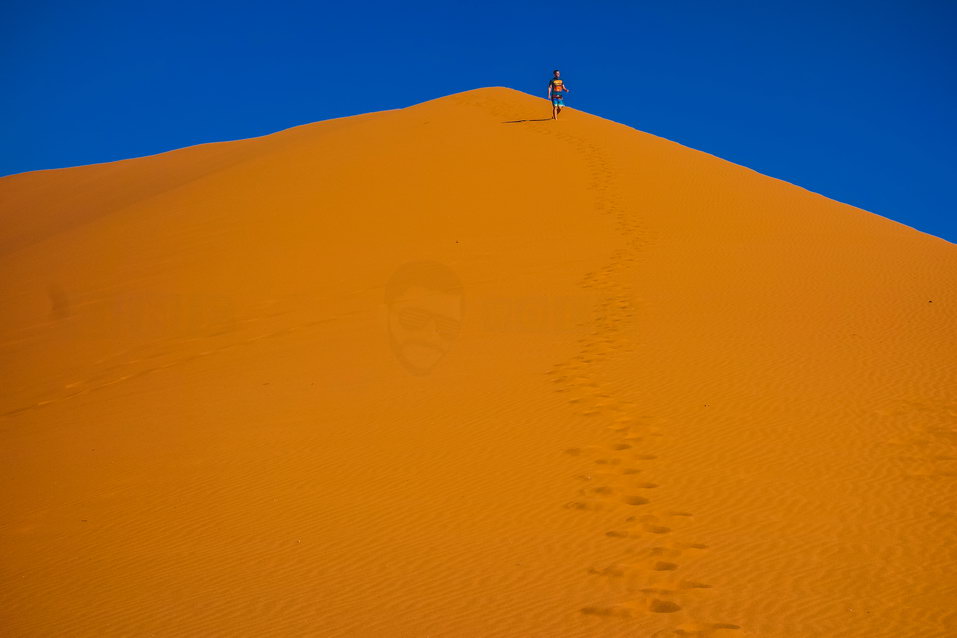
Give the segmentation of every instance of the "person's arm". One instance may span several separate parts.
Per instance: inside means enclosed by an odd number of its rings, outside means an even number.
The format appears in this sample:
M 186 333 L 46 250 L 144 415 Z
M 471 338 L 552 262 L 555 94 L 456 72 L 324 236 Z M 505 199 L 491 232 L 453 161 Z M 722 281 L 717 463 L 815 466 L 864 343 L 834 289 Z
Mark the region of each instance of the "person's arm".
M 570 90 L 563 82 L 563 90 L 567 92 L 570 92 Z
M 550 80 L 547 86 L 548 86 L 547 93 L 547 98 L 545 98 L 550 100 L 552 96 L 552 92 L 553 84 Z

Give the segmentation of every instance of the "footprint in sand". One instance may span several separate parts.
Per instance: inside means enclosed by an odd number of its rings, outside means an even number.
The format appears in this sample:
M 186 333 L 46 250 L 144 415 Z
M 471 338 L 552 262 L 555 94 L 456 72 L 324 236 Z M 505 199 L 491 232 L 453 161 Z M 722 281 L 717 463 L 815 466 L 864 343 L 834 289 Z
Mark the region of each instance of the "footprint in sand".
M 596 499 L 580 499 L 566 503 L 564 507 L 571 510 L 590 511 L 599 511 L 607 509 L 609 508 L 603 501 Z
M 615 492 L 615 489 L 608 485 L 597 485 L 580 489 L 580 495 L 588 497 L 593 496 L 602 497 L 612 496 Z
M 681 580 L 673 585 L 665 586 L 648 587 L 640 589 L 636 598 L 635 602 L 646 607 L 656 613 L 672 613 L 680 609 L 683 602 L 686 604 L 694 599 L 699 599 L 710 594 L 711 587 L 702 583 L 686 580 Z
M 648 560 L 649 562 L 664 561 L 675 561 L 683 556 L 693 555 L 707 549 L 707 545 L 700 543 L 696 543 L 677 541 L 661 541 L 655 545 L 648 547 L 642 548 L 633 552 L 638 558 Z
M 619 579 L 625 579 L 632 583 L 643 580 L 648 584 L 647 580 L 652 573 L 664 575 L 676 575 L 681 567 L 683 558 L 693 558 L 694 554 L 699 552 L 706 547 L 700 544 L 684 543 L 672 543 L 648 547 L 632 552 L 628 560 L 616 562 L 610 565 L 590 568 L 588 573 Z M 674 593 L 697 593 L 712 589 L 707 584 L 687 579 L 682 579 L 674 584 Z
M 658 631 L 652 634 L 649 638 L 745 638 L 739 625 L 728 623 L 715 623 L 685 622 L 672 629 Z
M 590 606 L 584 607 L 580 610 L 583 614 L 588 615 L 607 617 L 628 618 L 635 616 L 635 610 L 627 605 L 617 605 L 615 606 Z
M 643 561 L 631 563 L 618 563 L 602 568 L 590 568 L 588 573 L 614 578 L 622 578 L 628 576 L 635 578 L 644 578 L 647 571 L 660 572 L 673 572 L 679 569 L 679 564 L 666 561 Z
M 605 535 L 610 538 L 633 539 L 641 538 L 642 534 L 636 530 L 624 529 L 616 529 L 605 532 Z
M 611 466 L 620 465 L 623 459 L 611 457 L 613 458 L 604 458 L 596 459 L 595 463 L 599 465 L 609 465 Z
M 655 598 L 650 601 L 648 605 L 649 612 L 658 613 L 673 613 L 678 611 L 682 608 L 678 604 L 672 601 Z
M 621 529 L 613 530 L 606 532 L 606 536 L 617 538 L 638 538 L 644 533 L 656 535 L 666 535 L 690 522 L 693 518 L 691 514 L 686 512 L 664 512 L 662 513 L 650 513 L 639 516 L 630 516 L 625 519 L 625 526 Z
M 614 605 L 602 607 L 594 606 L 582 608 L 582 613 L 598 615 L 624 617 L 636 617 L 651 614 L 671 614 L 679 611 L 683 608 L 675 599 L 679 594 L 676 590 L 665 588 L 642 588 L 632 600 Z

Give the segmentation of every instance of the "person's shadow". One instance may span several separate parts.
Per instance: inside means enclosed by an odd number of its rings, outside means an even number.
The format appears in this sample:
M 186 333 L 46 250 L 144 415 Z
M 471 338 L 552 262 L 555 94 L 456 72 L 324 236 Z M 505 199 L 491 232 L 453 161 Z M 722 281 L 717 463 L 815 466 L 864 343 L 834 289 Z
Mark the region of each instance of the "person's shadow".
M 517 123 L 536 122 L 551 121 L 553 118 L 543 118 L 541 119 L 525 119 L 510 121 L 500 122 L 503 123 Z

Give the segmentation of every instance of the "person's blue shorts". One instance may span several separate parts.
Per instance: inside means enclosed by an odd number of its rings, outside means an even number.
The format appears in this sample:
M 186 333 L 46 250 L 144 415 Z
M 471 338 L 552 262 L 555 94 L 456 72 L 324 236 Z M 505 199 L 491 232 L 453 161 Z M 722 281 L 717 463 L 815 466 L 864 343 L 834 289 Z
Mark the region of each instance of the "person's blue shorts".
M 563 107 L 564 106 L 563 101 L 563 96 L 559 95 L 557 96 L 553 96 L 552 98 L 552 102 L 553 106 Z

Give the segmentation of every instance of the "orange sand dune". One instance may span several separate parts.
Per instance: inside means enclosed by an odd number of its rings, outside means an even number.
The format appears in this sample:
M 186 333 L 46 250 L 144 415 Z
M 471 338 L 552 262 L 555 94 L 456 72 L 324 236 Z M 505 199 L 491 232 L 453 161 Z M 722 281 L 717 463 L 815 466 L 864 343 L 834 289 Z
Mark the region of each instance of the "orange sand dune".
M 553 123 L 546 102 L 505 88 L 485 88 L 397 110 L 311 124 L 250 140 L 204 145 L 134 160 L 6 177 L 0 180 L 0 414 L 3 495 L 0 628 L 6 636 L 493 636 L 921 637 L 957 635 L 957 351 L 957 251 L 951 243 L 697 151 L 573 109 Z

